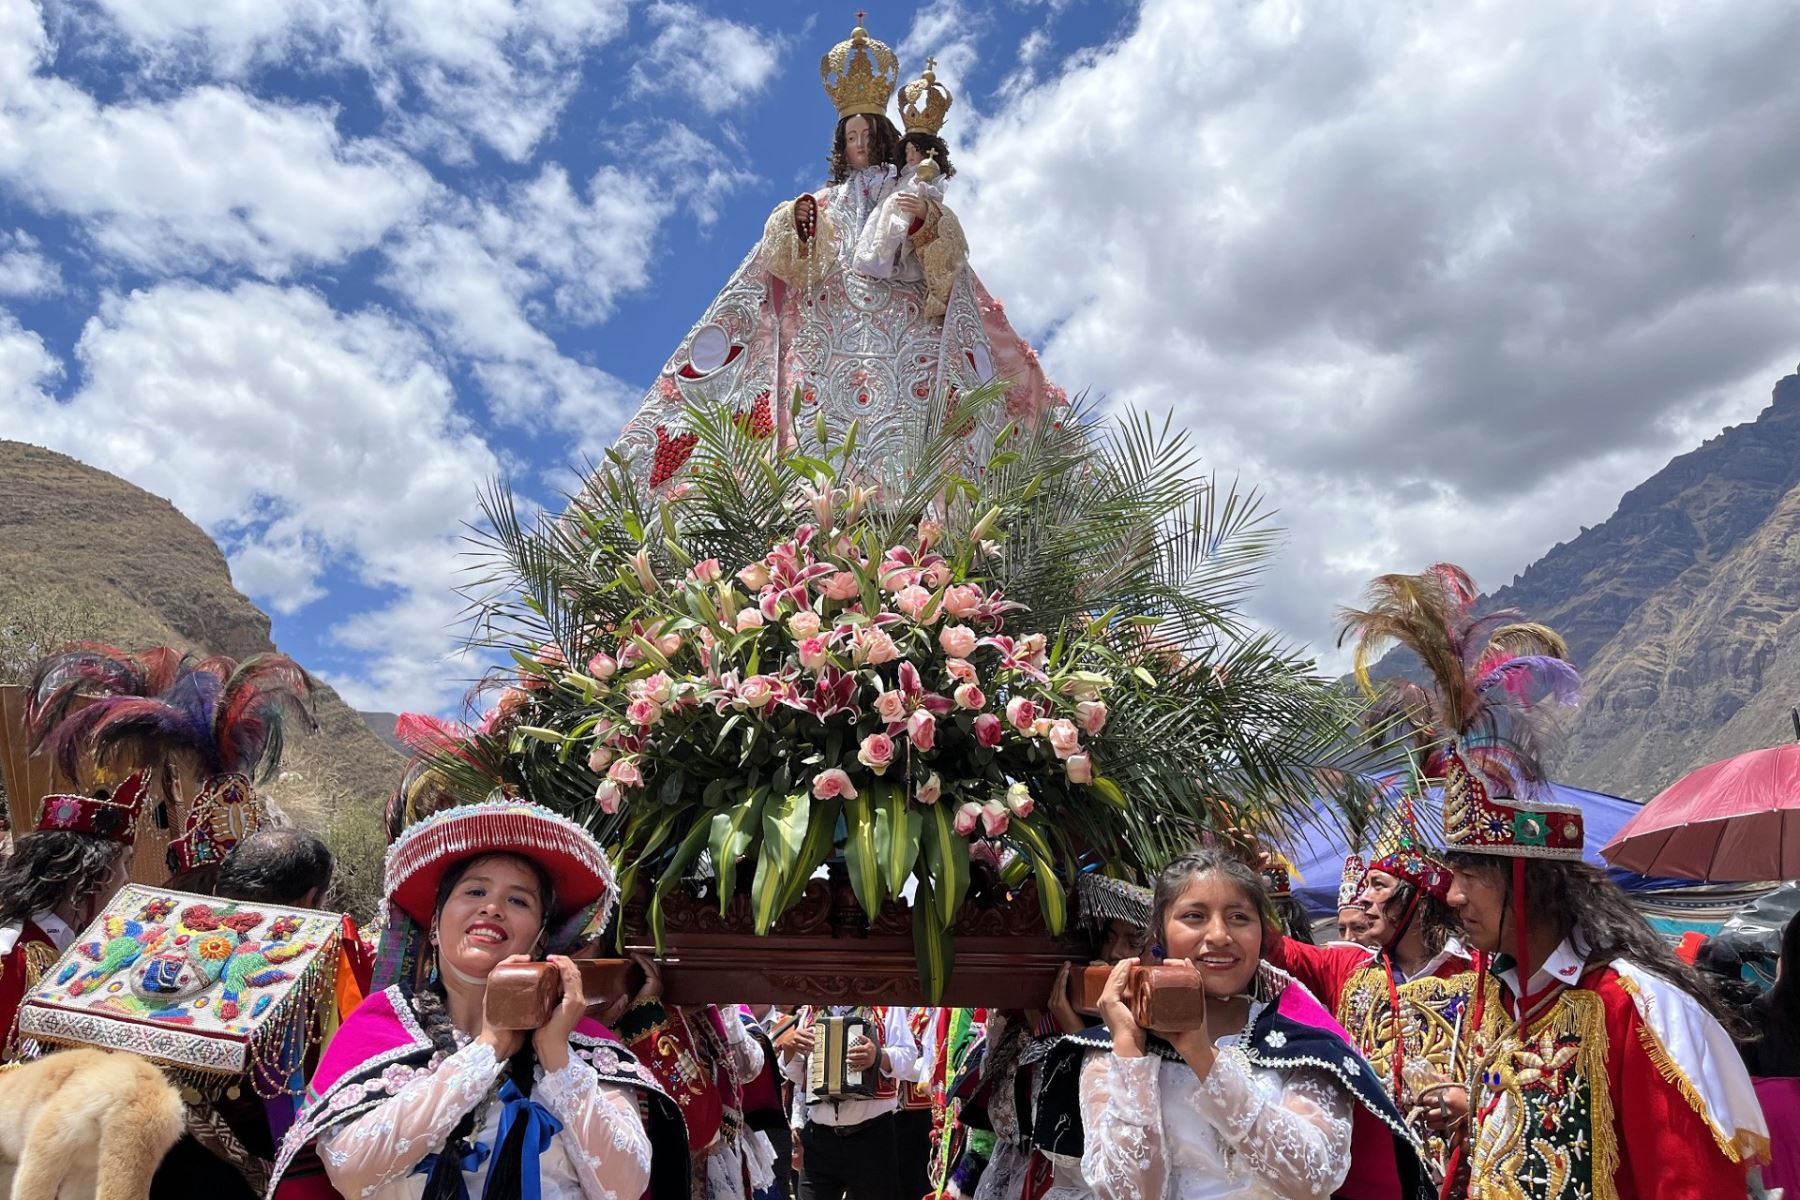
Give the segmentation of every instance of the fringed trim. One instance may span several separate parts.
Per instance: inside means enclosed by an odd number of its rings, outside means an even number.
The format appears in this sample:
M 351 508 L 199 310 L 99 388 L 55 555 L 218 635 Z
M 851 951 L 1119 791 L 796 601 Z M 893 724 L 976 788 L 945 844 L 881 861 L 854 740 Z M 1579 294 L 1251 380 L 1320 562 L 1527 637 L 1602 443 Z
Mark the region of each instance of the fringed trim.
M 1673 1086 L 1708 1128 L 1721 1152 L 1732 1162 L 1766 1161 L 1769 1153 L 1768 1139 L 1751 1131 L 1737 1130 L 1734 1135 L 1728 1136 L 1711 1113 L 1707 1104 L 1686 1074 L 1657 1037 L 1649 1022 L 1640 1015 L 1638 1029 L 1639 1043 L 1662 1078 Z M 1632 996 L 1640 1012 L 1648 1000 L 1634 979 L 1620 972 L 1617 977 L 1618 985 Z

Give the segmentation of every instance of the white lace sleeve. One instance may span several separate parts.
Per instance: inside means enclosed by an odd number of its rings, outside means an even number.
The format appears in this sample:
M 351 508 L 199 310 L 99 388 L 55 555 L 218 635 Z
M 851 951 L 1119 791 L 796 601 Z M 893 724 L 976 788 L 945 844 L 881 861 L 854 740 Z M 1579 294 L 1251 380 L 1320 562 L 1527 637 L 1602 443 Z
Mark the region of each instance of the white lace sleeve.
M 1201 1115 L 1239 1152 L 1272 1192 L 1307 1200 L 1328 1197 L 1342 1185 L 1349 1168 L 1354 1100 L 1327 1076 L 1317 1071 L 1299 1071 L 1286 1079 L 1278 1102 L 1267 1100 L 1251 1080 L 1251 1065 L 1239 1049 L 1222 1049 L 1218 1054 L 1214 1066 L 1193 1096 Z
M 543 1075 L 532 1096 L 564 1124 L 556 1137 L 574 1166 L 585 1200 L 638 1200 L 650 1183 L 651 1147 L 632 1091 L 620 1086 L 601 1082 L 591 1067 L 572 1055 L 568 1064 L 559 1071 Z
M 732 1056 L 733 1073 L 740 1082 L 747 1083 L 756 1078 L 762 1071 L 764 1064 L 764 1052 L 759 1042 L 750 1035 L 741 1016 L 733 1007 L 722 1008 L 720 1014 Z
M 1156 1057 L 1122 1058 L 1105 1051 L 1091 1054 L 1083 1065 L 1080 1090 L 1084 1141 L 1082 1176 L 1100 1200 L 1160 1200 L 1167 1190 L 1168 1164 L 1162 1137 L 1159 1061 Z
M 362 1116 L 322 1137 L 319 1148 L 324 1170 L 338 1191 L 351 1200 L 360 1200 L 412 1171 L 428 1154 L 440 1151 L 459 1120 L 479 1104 L 497 1082 L 502 1068 L 489 1045 L 472 1042 Z

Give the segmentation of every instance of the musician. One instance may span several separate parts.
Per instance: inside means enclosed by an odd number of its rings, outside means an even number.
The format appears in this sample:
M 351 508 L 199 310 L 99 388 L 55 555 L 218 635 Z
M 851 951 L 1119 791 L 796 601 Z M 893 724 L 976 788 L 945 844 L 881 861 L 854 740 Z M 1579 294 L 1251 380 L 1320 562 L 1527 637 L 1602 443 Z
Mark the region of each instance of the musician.
M 781 1046 L 783 1074 L 795 1085 L 795 1120 L 801 1131 L 802 1157 L 800 1200 L 917 1200 L 900 1194 L 895 1114 L 899 1106 L 898 1081 L 912 1077 L 919 1055 L 906 1008 L 834 1006 L 802 1008 L 799 1026 Z M 864 1017 L 879 1033 L 879 1040 L 857 1036 L 848 1046 L 845 1064 L 850 1070 L 877 1072 L 874 1096 L 842 1099 L 819 1098 L 811 1094 L 812 1059 L 821 1042 L 816 1023 L 824 1015 Z

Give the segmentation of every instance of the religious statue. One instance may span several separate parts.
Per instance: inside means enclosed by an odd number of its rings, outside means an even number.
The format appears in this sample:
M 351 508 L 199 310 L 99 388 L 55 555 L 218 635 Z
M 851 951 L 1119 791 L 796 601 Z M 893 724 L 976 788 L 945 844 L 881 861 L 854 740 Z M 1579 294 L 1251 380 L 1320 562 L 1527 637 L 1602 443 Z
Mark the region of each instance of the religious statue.
M 820 415 L 839 437 L 852 420 L 859 422 L 860 462 L 879 465 L 908 430 L 929 419 L 935 399 L 953 414 L 957 396 L 995 379 L 1007 383 L 1005 418 L 1028 423 L 1066 402 L 968 264 L 968 245 L 959 221 L 942 199 L 949 153 L 939 134 L 952 98 L 930 69 L 902 92 L 905 140 L 886 114 L 900 76 L 897 56 L 860 25 L 821 60 L 821 80 L 838 113 L 829 184 L 775 208 L 762 236 L 672 355 L 617 442 L 640 482 L 654 492 L 673 486 L 697 439 L 685 424 L 688 404 L 731 409 L 758 439 L 786 435 L 789 399 L 799 393 L 801 421 Z

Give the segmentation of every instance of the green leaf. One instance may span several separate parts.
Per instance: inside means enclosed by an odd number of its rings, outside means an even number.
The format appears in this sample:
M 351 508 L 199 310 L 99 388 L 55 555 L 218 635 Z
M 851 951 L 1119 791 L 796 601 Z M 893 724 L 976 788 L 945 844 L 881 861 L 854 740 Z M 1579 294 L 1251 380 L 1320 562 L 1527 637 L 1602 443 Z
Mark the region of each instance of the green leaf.
M 697 858 L 706 845 L 710 830 L 710 823 L 697 819 L 667 865 L 654 890 L 647 914 L 658 958 L 665 952 L 662 901 L 669 890 L 680 882 L 682 874 Z
M 715 871 L 721 916 L 724 915 L 735 889 L 735 881 L 739 858 L 749 853 L 752 842 L 759 833 L 763 810 L 770 793 L 768 788 L 760 787 L 752 790 L 741 803 L 718 813 L 712 818 L 709 844 Z
M 845 799 L 846 834 L 845 853 L 846 863 L 852 886 L 859 903 L 872 922 L 877 917 L 886 895 L 880 859 L 876 844 L 876 819 L 870 798 L 866 790 L 855 797 Z
M 919 977 L 929 1004 L 936 1006 L 942 999 L 953 968 L 954 958 L 954 936 L 947 927 L 934 918 L 935 907 L 930 881 L 921 877 L 913 901 L 913 937 Z
M 876 812 L 876 837 L 877 855 L 884 867 L 886 888 L 889 894 L 899 896 L 919 854 L 924 815 L 918 809 L 909 805 L 904 790 L 892 783 L 881 784 L 873 800 Z
M 1052 935 L 1059 936 L 1064 932 L 1067 915 L 1067 900 L 1065 888 L 1052 862 L 1033 856 L 1041 910 L 1047 927 Z
M 841 804 L 835 800 L 819 800 L 815 798 L 811 804 L 811 812 L 806 832 L 795 861 L 795 869 L 790 874 L 778 910 L 784 912 L 798 902 L 814 872 L 829 858 L 834 847 L 836 830 Z
M 786 884 L 797 866 L 810 825 L 811 801 L 806 791 L 789 794 L 767 805 L 762 816 L 763 838 L 752 887 L 752 905 L 756 931 L 759 935 L 766 934 L 784 910 L 781 903 L 788 889 Z
M 1123 792 L 1117 784 L 1107 777 L 1095 776 L 1090 785 L 1091 789 L 1110 805 L 1122 812 L 1129 810 Z
M 925 809 L 922 847 L 927 872 L 932 884 L 938 922 L 946 928 L 953 924 L 957 913 L 968 893 L 970 878 L 970 842 L 955 831 L 952 802 L 946 797 Z

